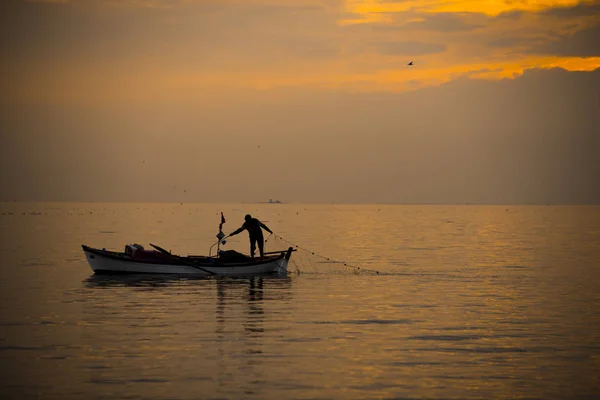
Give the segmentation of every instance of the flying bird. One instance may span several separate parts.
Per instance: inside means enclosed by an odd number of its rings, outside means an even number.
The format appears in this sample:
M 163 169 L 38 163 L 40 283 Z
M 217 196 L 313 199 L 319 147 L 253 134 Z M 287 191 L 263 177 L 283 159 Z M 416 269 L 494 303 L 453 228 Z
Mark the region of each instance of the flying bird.
M 412 61 L 408 63 L 408 66 L 412 66 L 413 65 L 413 61 Z

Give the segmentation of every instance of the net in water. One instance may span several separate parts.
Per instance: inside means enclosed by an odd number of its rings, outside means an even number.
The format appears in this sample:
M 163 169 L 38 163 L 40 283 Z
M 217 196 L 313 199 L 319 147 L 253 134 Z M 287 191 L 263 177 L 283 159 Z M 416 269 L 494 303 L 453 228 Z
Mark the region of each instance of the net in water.
M 314 274 L 379 274 L 379 271 L 364 268 L 351 262 L 334 259 L 325 255 L 315 252 L 278 235 L 272 234 L 265 239 L 265 251 L 272 251 L 276 249 L 285 249 L 291 247 L 295 250 L 290 259 L 288 266 L 288 272 L 292 274 L 299 274 L 303 273 Z

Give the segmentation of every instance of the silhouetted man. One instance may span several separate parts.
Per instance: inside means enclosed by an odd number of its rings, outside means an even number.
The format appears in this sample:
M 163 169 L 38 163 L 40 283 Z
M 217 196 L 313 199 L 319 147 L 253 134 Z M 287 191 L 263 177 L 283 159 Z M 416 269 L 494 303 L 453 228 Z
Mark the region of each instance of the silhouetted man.
M 264 249 L 264 239 L 262 229 L 264 229 L 272 234 L 273 232 L 264 224 L 257 219 L 256 218 L 252 218 L 250 214 L 245 215 L 245 221 L 243 225 L 238 229 L 231 233 L 229 236 L 233 236 L 238 234 L 242 232 L 243 230 L 247 230 L 249 234 L 250 244 L 250 251 L 251 257 L 253 257 L 256 249 L 256 245 L 258 244 L 258 246 L 261 259 L 264 254 L 263 247 Z

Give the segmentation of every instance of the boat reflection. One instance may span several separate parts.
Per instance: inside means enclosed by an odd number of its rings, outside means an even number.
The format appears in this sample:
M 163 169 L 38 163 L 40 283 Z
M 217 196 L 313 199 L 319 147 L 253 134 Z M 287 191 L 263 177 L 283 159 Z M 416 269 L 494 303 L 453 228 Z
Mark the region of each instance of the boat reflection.
M 216 282 L 218 290 L 223 290 L 228 286 L 234 287 L 248 284 L 255 285 L 251 282 L 260 281 L 260 290 L 262 291 L 263 280 L 269 282 L 269 286 L 279 286 L 283 287 L 290 282 L 291 278 L 287 276 L 280 276 L 276 275 L 260 277 L 183 277 L 180 275 L 163 275 L 133 274 L 119 274 L 111 275 L 101 274 L 99 275 L 92 275 L 84 280 L 83 283 L 86 288 L 134 287 L 157 287 L 157 288 L 181 285 L 196 285 L 200 286 L 205 285 L 212 286 Z M 252 288 L 251 291 L 256 291 Z
M 86 288 L 99 288 L 122 287 L 165 287 L 180 283 L 184 279 L 190 279 L 172 275 L 150 276 L 147 274 L 124 274 L 120 275 L 92 275 L 84 280 L 83 283 Z M 197 280 L 205 279 L 207 278 L 197 278 Z
M 120 380 L 118 369 L 111 366 L 123 364 L 142 375 L 137 379 L 154 379 L 168 381 L 181 380 L 181 371 L 185 371 L 185 379 L 190 381 L 213 382 L 204 388 L 214 397 L 229 398 L 232 381 L 245 388 L 245 393 L 259 395 L 268 377 L 265 372 L 273 361 L 268 351 L 273 341 L 285 335 L 285 321 L 292 295 L 292 277 L 216 278 L 198 278 L 98 275 L 85 279 L 82 294 L 82 319 L 79 324 L 82 336 L 89 345 L 89 361 L 86 365 L 90 374 L 104 381 Z M 178 363 L 178 369 L 170 368 L 174 359 Z
M 243 371 L 247 395 L 255 395 L 260 391 L 260 387 L 266 378 L 263 373 L 263 354 L 266 343 L 264 336 L 265 328 L 265 317 L 264 300 L 265 283 L 262 278 L 248 280 L 242 284 L 238 280 L 234 283 L 225 281 L 217 281 L 217 287 L 215 333 L 215 349 L 217 353 L 215 374 L 214 379 L 218 392 L 226 394 L 231 381 L 232 370 Z M 243 311 L 243 318 L 239 319 L 240 305 Z M 232 343 L 236 343 L 234 352 L 232 352 Z M 241 305 L 238 299 L 243 299 Z M 242 332 L 238 328 L 243 328 Z
M 265 283 L 264 278 L 251 278 L 244 282 L 236 281 L 237 287 L 230 282 L 221 280 L 217 282 L 216 331 L 217 335 L 222 335 L 227 324 L 227 307 L 229 299 L 233 296 L 243 298 L 245 297 L 244 307 L 246 317 L 242 323 L 246 332 L 251 336 L 265 331 L 262 326 L 264 314 L 264 293 Z M 239 287 L 240 282 L 243 286 Z

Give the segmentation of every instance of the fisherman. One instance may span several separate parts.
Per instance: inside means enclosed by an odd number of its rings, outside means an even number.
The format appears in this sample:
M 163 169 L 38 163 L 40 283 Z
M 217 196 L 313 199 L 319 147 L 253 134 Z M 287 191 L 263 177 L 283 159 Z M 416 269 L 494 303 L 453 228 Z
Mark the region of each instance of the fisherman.
M 271 234 L 273 233 L 268 227 L 257 219 L 252 217 L 249 213 L 245 217 L 245 221 L 242 226 L 238 229 L 229 234 L 230 237 L 236 235 L 240 233 L 244 230 L 247 230 L 249 234 L 250 244 L 250 251 L 251 257 L 253 257 L 258 243 L 259 251 L 261 259 L 264 255 L 264 239 L 262 229 L 264 229 Z

